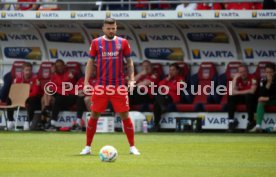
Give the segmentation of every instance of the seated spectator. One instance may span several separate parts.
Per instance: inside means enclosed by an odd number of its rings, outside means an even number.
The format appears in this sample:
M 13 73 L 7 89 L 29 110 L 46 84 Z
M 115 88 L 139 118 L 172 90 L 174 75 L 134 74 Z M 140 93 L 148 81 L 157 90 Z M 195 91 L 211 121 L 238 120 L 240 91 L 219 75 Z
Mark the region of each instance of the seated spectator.
M 180 94 L 177 94 L 177 83 L 179 82 L 183 82 L 183 78 L 180 74 L 180 68 L 177 63 L 174 63 L 169 66 L 169 73 L 167 77 L 161 81 L 160 82 L 158 85 L 158 87 L 164 87 L 164 89 L 161 89 L 162 93 L 157 93 L 156 97 L 155 95 L 154 112 L 154 129 L 155 131 L 159 131 L 160 127 L 159 123 L 161 118 L 161 114 L 168 111 L 168 106 L 173 105 L 176 103 L 180 102 Z M 169 91 L 167 95 L 161 94 L 166 92 L 165 89 Z
M 124 4 L 120 2 L 128 2 L 128 0 L 106 0 L 104 1 L 111 2 L 119 2 L 116 4 L 108 4 L 103 6 L 103 10 L 128 10 L 128 4 Z
M 17 2 L 17 0 L 1 0 L 2 3 L 6 3 L 7 4 L 1 4 L 1 8 L 0 9 L 5 10 L 15 10 L 15 4 L 8 4 L 8 3 Z
M 35 4 L 35 2 L 39 2 L 39 0 L 19 0 L 16 2 L 34 2 L 34 4 L 16 4 L 16 10 L 38 10 L 39 6 L 39 4 Z
M 60 9 L 57 4 L 42 4 L 40 5 L 38 10 L 60 10 Z M 52 2 L 53 3 L 58 1 L 56 0 L 40 0 L 40 2 Z
M 235 109 L 237 104 L 241 103 L 246 104 L 246 108 L 248 115 L 249 124 L 248 125 L 248 129 L 250 129 L 255 125 L 254 120 L 254 116 L 256 101 L 255 94 L 257 87 L 257 82 L 255 78 L 251 75 L 249 75 L 247 67 L 245 65 L 241 65 L 238 69 L 238 73 L 236 73 L 232 81 L 232 95 L 229 96 L 228 101 L 228 109 L 229 129 L 230 131 L 234 131 L 234 130 L 238 125 L 238 120 L 234 118 Z
M 249 10 L 258 9 L 262 9 L 261 3 L 244 2 L 243 2 L 239 3 L 225 3 L 224 6 L 226 10 Z
M 55 72 L 51 77 L 51 82 L 55 84 L 56 86 L 56 91 L 53 96 L 55 101 L 54 102 L 52 110 L 51 120 L 50 121 L 46 127 L 49 131 L 55 131 L 56 129 L 56 122 L 58 119 L 59 112 L 63 109 L 69 109 L 69 107 L 75 104 L 77 99 L 77 97 L 74 92 L 73 85 L 75 85 L 76 81 L 74 77 L 73 73 L 69 72 L 66 71 L 66 67 L 64 61 L 60 59 L 57 59 L 55 63 Z M 71 84 L 71 90 L 66 90 L 70 88 L 69 84 Z M 53 92 L 55 90 L 48 90 Z M 63 83 L 67 83 L 66 85 Z
M 88 111 L 90 110 L 91 104 L 91 93 L 89 96 L 89 93 L 85 93 L 83 89 L 84 89 L 84 81 L 85 77 L 81 77 L 76 84 L 78 87 L 77 107 L 77 118 L 76 122 L 73 123 L 72 130 L 75 131 L 81 131 L 84 124 L 82 120 L 82 118 L 83 112 Z M 94 87 L 96 83 L 96 66 L 93 67 L 93 72 L 89 80 L 89 82 L 90 86 Z
M 37 77 L 33 75 L 32 70 L 32 64 L 27 62 L 23 64 L 23 70 L 22 75 L 20 78 L 16 77 L 13 83 L 27 83 L 31 85 L 29 97 L 26 102 L 27 111 L 28 115 L 28 120 L 25 121 L 24 126 L 24 130 L 29 130 L 29 121 L 31 122 L 33 119 L 35 110 L 40 110 L 41 108 L 41 104 L 42 91 L 40 85 L 40 83 Z M 12 129 L 14 126 L 14 117 L 13 119 L 14 110 L 10 109 L 8 111 L 8 129 Z M 8 105 L 12 104 L 11 100 L 9 98 L 7 101 Z
M 197 7 L 196 10 L 220 10 L 222 9 L 222 5 L 219 3 L 197 3 Z
M 197 4 L 195 3 L 184 3 L 177 5 L 176 10 L 177 11 L 183 11 L 196 10 L 197 8 Z
M 134 10 L 148 10 L 149 9 L 149 5 L 145 3 L 140 3 L 143 2 L 148 2 L 148 0 L 135 0 L 139 3 L 132 5 L 134 6 L 132 6 Z
M 152 84 L 157 85 L 157 84 L 159 80 L 158 74 L 155 72 L 154 71 L 151 62 L 148 60 L 146 60 L 142 62 L 142 71 L 135 76 L 136 86 L 137 87 L 133 90 L 133 94 L 130 94 L 129 99 L 129 101 L 130 105 L 145 104 L 153 103 L 153 97 L 150 91 L 149 85 L 152 83 Z M 139 91 L 141 91 L 141 93 L 144 93 L 145 89 L 143 89 L 143 87 L 147 87 L 149 92 L 143 95 L 138 92 Z
M 265 78 L 263 78 L 260 82 L 260 92 L 258 100 L 257 111 L 257 122 L 256 126 L 252 129 L 251 128 L 250 132 L 261 132 L 262 130 L 262 123 L 265 111 L 265 106 L 268 105 L 276 105 L 276 72 L 275 74 L 276 69 L 274 64 L 272 63 L 270 63 L 266 65 L 265 70 Z M 273 128 L 273 131 L 276 132 L 276 123 Z
M 167 10 L 171 9 L 171 4 L 169 3 L 163 3 L 161 2 L 166 0 L 159 0 L 160 3 L 158 4 L 152 4 L 151 7 L 152 10 Z
M 275 1 L 273 0 L 264 0 L 263 3 L 263 9 L 267 9 L 265 10 L 271 9 L 275 9 L 276 8 Z
M 4 84 L 0 91 L 0 103 L 4 103 L 8 100 L 7 99 L 9 93 L 10 87 L 13 81 L 12 77 L 12 73 L 10 72 L 9 72 L 5 74 L 3 78 Z

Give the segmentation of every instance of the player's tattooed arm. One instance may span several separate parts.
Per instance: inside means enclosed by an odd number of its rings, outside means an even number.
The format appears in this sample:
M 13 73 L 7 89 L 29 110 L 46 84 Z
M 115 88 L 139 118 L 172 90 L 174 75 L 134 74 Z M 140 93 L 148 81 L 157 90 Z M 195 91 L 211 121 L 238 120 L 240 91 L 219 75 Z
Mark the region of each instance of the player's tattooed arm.
M 127 68 L 129 81 L 128 82 L 129 87 L 132 87 L 132 89 L 135 85 L 134 70 L 134 66 L 133 62 L 131 58 L 128 58 L 127 61 Z
M 134 81 L 134 65 L 132 59 L 128 58 L 130 59 L 127 59 L 127 64 L 128 76 L 130 81 Z
M 93 72 L 94 60 L 93 59 L 89 59 L 87 63 L 85 71 L 85 75 L 84 86 L 90 85 L 89 84 L 89 79 L 91 75 Z

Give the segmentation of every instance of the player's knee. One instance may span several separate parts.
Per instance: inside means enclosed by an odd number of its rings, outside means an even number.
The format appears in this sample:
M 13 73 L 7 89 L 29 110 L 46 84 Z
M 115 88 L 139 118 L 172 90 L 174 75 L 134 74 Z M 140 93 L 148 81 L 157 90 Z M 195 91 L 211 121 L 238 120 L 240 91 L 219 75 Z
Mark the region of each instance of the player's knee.
M 100 113 L 96 112 L 92 112 L 91 114 L 93 119 L 98 119 L 100 117 Z

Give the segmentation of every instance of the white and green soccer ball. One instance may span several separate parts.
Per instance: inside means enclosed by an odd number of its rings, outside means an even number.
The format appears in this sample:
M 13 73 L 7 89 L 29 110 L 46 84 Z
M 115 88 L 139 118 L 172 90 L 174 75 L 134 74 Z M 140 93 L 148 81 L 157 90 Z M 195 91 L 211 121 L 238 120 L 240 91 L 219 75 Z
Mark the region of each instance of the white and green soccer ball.
M 99 158 L 100 156 L 101 161 L 106 162 L 113 162 L 117 159 L 118 155 L 118 154 L 117 150 L 112 146 L 108 145 L 103 147 L 102 147 L 99 153 Z

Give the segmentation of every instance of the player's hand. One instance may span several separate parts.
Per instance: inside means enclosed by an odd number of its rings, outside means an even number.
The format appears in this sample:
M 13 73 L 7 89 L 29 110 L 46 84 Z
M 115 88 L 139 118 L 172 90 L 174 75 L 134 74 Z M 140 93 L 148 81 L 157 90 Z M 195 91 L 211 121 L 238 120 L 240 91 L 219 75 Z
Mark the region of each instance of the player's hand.
M 129 80 L 128 83 L 128 87 L 130 92 L 133 92 L 134 88 L 136 85 L 136 81 L 134 80 Z
M 265 97 L 261 96 L 263 97 L 259 97 L 258 102 L 265 102 L 269 101 L 269 97 Z
M 69 72 L 69 78 L 72 79 L 74 78 L 74 76 L 72 72 Z
M 237 80 L 241 75 L 240 73 L 236 73 L 233 79 L 233 80 Z

